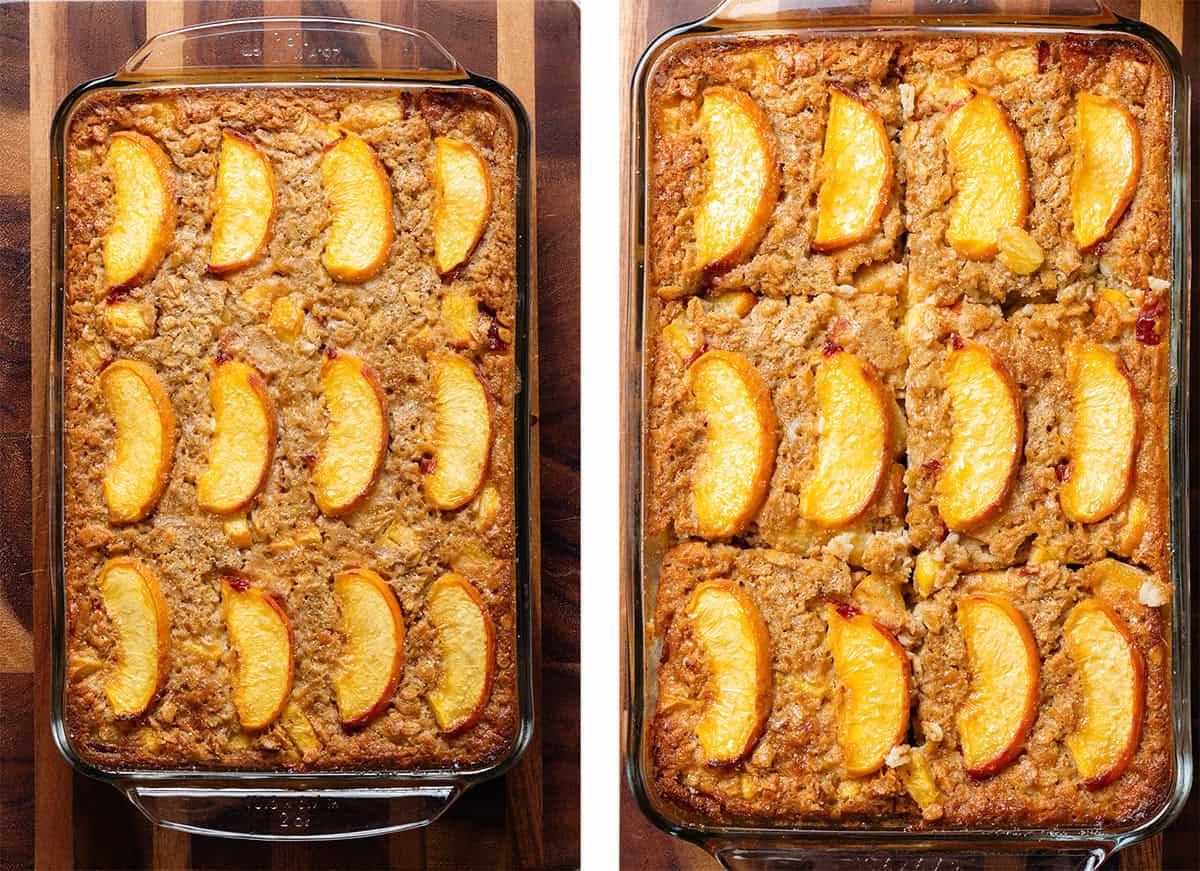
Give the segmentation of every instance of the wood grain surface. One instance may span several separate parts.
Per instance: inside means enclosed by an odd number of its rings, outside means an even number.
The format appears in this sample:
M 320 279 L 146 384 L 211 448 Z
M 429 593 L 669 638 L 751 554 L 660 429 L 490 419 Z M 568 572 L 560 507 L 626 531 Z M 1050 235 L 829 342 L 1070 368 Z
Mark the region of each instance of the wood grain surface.
M 0 869 L 37 868 L 567 868 L 579 865 L 579 657 L 578 249 L 579 235 L 579 9 L 564 0 L 112 0 L 104 3 L 0 3 L 0 262 L 0 679 Z M 117 69 L 149 34 L 201 21 L 268 14 L 355 17 L 416 26 L 435 34 L 465 67 L 508 84 L 527 108 L 535 127 L 537 228 L 536 377 L 535 432 L 540 444 L 533 498 L 540 498 L 541 583 L 535 621 L 541 668 L 535 668 L 538 726 L 529 750 L 509 775 L 472 789 L 433 827 L 393 836 L 319 845 L 260 844 L 196 837 L 153 827 L 112 787 L 73 773 L 54 747 L 49 732 L 50 658 L 44 467 L 50 204 L 49 130 L 54 111 L 72 86 Z
M 621 863 L 624 871 L 671 871 L 678 869 L 711 869 L 717 865 L 703 849 L 668 835 L 655 827 L 640 811 L 622 771 L 621 808 Z M 1165 833 L 1120 852 L 1109 864 L 1127 871 L 1193 871 L 1200 868 L 1200 792 L 1194 788 L 1186 808 Z M 649 43 L 668 28 L 706 16 L 717 5 L 715 0 L 621 0 L 621 65 L 623 81 L 630 82 L 638 58 Z M 1116 0 L 1108 4 L 1115 12 L 1153 25 L 1184 50 L 1185 63 L 1192 82 L 1192 137 L 1195 141 L 1198 98 L 1195 84 L 1200 81 L 1200 54 L 1194 43 L 1200 36 L 1200 1 L 1184 0 Z M 963 867 L 985 867 L 991 871 L 1058 867 L 1046 856 L 1028 862 L 1011 856 L 995 856 Z M 1190 505 L 1194 516 L 1200 504 L 1200 492 L 1196 488 L 1200 458 L 1200 415 L 1193 409 L 1189 438 L 1192 448 Z M 1192 584 L 1191 638 L 1200 638 L 1200 585 Z M 1193 736 L 1200 734 L 1200 705 L 1193 704 Z M 1200 162 L 1194 145 L 1191 163 L 1193 180 L 1200 177 Z M 1200 560 L 1200 536 L 1192 535 L 1192 561 Z M 779 0 L 762 0 L 754 5 L 762 12 L 779 5 Z M 623 111 L 623 144 L 629 141 L 629 111 Z M 1195 351 L 1191 363 L 1193 390 L 1200 376 Z M 1200 314 L 1193 303 L 1192 334 L 1196 335 Z M 903 0 L 904 8 L 920 8 L 925 0 Z M 1199 251 L 1200 230 L 1193 224 L 1193 248 Z M 622 156 L 622 190 L 627 189 L 627 164 Z M 894 867 L 879 856 L 880 862 L 867 862 L 868 867 Z M 940 863 L 920 867 L 959 867 L 955 862 Z M 897 8 L 896 0 L 878 0 L 889 9 Z M 1193 654 L 1193 699 L 1198 681 Z M 1005 0 L 985 4 L 1003 11 Z M 822 868 L 820 861 L 814 859 L 803 867 Z M 1193 181 L 1193 204 L 1200 198 Z M 1053 2 L 1045 2 L 1044 8 L 1053 8 Z

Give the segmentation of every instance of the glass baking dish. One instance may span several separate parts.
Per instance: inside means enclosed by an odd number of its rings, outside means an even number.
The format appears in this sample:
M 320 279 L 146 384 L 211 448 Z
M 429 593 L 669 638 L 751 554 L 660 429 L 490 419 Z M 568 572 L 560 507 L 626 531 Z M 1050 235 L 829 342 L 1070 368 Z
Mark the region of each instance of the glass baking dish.
M 917 0 L 913 2 L 845 0 L 728 0 L 706 18 L 671 29 L 654 40 L 640 58 L 633 78 L 631 98 L 630 185 L 627 191 L 628 248 L 622 331 L 622 356 L 625 371 L 622 428 L 622 580 L 624 591 L 627 682 L 624 767 L 641 810 L 661 829 L 702 846 L 728 868 L 817 866 L 878 860 L 907 867 L 979 866 L 985 854 L 1001 852 L 1031 855 L 1053 852 L 1081 867 L 1096 868 L 1117 850 L 1162 831 L 1183 808 L 1192 782 L 1190 699 L 1188 461 L 1188 382 L 1190 242 L 1189 185 L 1189 84 L 1177 49 L 1157 31 L 1087 0 L 1054 4 L 1020 1 L 986 9 L 970 0 Z M 647 87 L 661 58 L 683 43 L 783 34 L 881 36 L 967 34 L 1098 34 L 1139 41 L 1169 70 L 1172 85 L 1171 192 L 1171 320 L 1168 451 L 1171 531 L 1173 784 L 1165 804 L 1149 817 L 1123 828 L 921 829 L 849 826 L 788 827 L 717 825 L 670 802 L 655 791 L 647 741 L 657 693 L 656 674 L 661 644 L 651 630 L 664 542 L 644 535 L 648 466 L 644 461 L 649 380 L 645 325 L 652 322 L 657 302 L 646 283 L 648 148 Z
M 60 105 L 52 127 L 52 271 L 48 394 L 47 453 L 53 648 L 52 733 L 60 751 L 77 771 L 112 784 L 156 824 L 198 834 L 257 840 L 327 840 L 378 835 L 433 823 L 469 786 L 499 776 L 513 766 L 528 744 L 533 730 L 531 536 L 537 518 L 530 515 L 529 308 L 534 292 L 529 256 L 534 244 L 529 120 L 521 104 L 504 85 L 466 71 L 431 35 L 408 28 L 347 19 L 281 17 L 207 23 L 160 34 L 147 41 L 117 73 L 79 86 Z M 295 773 L 275 771 L 123 770 L 99 768 L 83 760 L 73 747 L 63 720 L 66 656 L 66 613 L 63 549 L 64 306 L 66 286 L 65 147 L 70 121 L 84 97 L 99 92 L 189 88 L 197 86 L 340 87 L 402 89 L 466 89 L 488 96 L 510 125 L 516 145 L 516 304 L 513 342 L 518 388 L 514 398 L 515 630 L 515 660 L 519 718 L 511 747 L 499 761 L 474 768 Z

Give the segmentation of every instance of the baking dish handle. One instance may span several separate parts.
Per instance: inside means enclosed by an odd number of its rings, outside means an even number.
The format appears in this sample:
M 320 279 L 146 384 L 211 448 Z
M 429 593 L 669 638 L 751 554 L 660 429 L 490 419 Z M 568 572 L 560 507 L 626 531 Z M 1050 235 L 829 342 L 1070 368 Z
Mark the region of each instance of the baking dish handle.
M 724 0 L 704 19 L 704 23 L 718 25 L 724 22 L 736 22 L 743 25 L 757 21 L 767 23 L 785 20 L 849 17 L 931 16 L 940 18 L 985 16 L 1008 19 L 1113 19 L 1112 14 L 1102 0 L 1041 0 L 1003 0 L 999 4 L 977 0 Z
M 1005 857 L 1001 867 L 1023 868 L 1027 867 L 1048 868 L 1058 871 L 1092 871 L 1101 867 L 1112 854 L 1112 845 L 1095 845 L 1092 849 L 1078 848 L 1050 852 L 1026 848 L 1000 852 L 994 845 L 977 849 L 948 849 L 931 846 L 924 850 L 909 848 L 893 850 L 850 850 L 833 847 L 815 847 L 788 845 L 773 848 L 768 845 L 727 845 L 722 847 L 710 844 L 709 849 L 722 867 L 734 871 L 786 871 L 790 869 L 858 869 L 862 871 L 942 871 L 961 868 L 986 868 L 996 863 L 997 857 Z
M 421 827 L 436 821 L 464 791 L 461 783 L 449 782 L 397 787 L 380 787 L 299 789 L 240 787 L 177 787 L 136 784 L 123 787 L 128 799 L 153 822 L 162 826 L 201 835 L 248 840 L 318 841 L 373 836 Z
M 385 72 L 389 78 L 442 79 L 449 81 L 468 78 L 465 70 L 433 36 L 414 28 L 361 20 L 297 16 L 293 17 L 264 17 L 207 22 L 157 34 L 140 47 L 114 76 L 118 80 L 149 80 L 203 75 L 234 76 L 292 71 L 359 72 Z

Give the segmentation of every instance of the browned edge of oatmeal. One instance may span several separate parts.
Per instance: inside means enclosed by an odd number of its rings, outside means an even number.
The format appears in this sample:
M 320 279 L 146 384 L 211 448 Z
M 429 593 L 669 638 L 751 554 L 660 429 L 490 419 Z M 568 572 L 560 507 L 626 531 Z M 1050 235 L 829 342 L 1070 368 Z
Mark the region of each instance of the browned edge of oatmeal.
M 799 430 L 797 445 L 781 439 L 775 474 L 758 522 L 732 546 L 698 543 L 687 490 L 704 427 L 690 404 L 665 328 L 680 323 L 699 335 L 700 346 L 747 352 L 773 390 L 797 370 L 811 393 L 810 353 L 853 305 L 885 313 L 902 335 L 907 312 L 919 301 L 934 311 L 914 345 L 930 374 L 943 353 L 948 327 L 971 317 L 977 330 L 993 330 L 1003 348 L 1083 335 L 1119 352 L 1139 390 L 1143 427 L 1135 493 L 1150 505 L 1146 533 L 1129 553 L 1116 550 L 1128 508 L 1093 530 L 1050 522 L 1042 546 L 1060 545 L 1059 560 L 1030 565 L 1030 536 L 1048 517 L 1002 515 L 977 542 L 942 553 L 962 582 L 942 579 L 925 610 L 942 614 L 959 590 L 973 589 L 996 568 L 1018 572 L 1005 588 L 1028 606 L 1043 656 L 1043 711 L 1025 755 L 992 780 L 973 782 L 946 752 L 933 766 L 951 794 L 938 818 L 928 821 L 888 769 L 848 795 L 766 752 L 726 771 L 695 764 L 688 714 L 646 712 L 650 788 L 701 819 L 731 824 L 950 827 L 1135 825 L 1163 807 L 1173 779 L 1169 611 L 1123 600 L 1114 605 L 1129 623 L 1147 666 L 1144 735 L 1131 768 L 1111 786 L 1090 794 L 1073 782 L 1043 782 L 1074 769 L 1061 743 L 1077 700 L 1058 640 L 1066 612 L 1085 592 L 1087 570 L 1073 570 L 1110 553 L 1134 561 L 1165 583 L 1170 581 L 1168 484 L 1166 470 L 1169 329 L 1163 295 L 1149 279 L 1170 279 L 1170 78 L 1154 55 L 1130 39 L 1019 36 L 896 38 L 885 35 L 859 38 L 751 37 L 682 42 L 657 57 L 647 76 L 646 330 L 646 534 L 668 552 L 646 638 L 664 643 L 657 677 L 698 692 L 706 668 L 692 655 L 681 665 L 672 658 L 691 643 L 684 622 L 666 619 L 696 581 L 746 560 L 836 562 L 838 573 L 886 572 L 915 555 L 914 545 L 895 540 L 892 527 L 913 531 L 914 511 L 913 421 L 909 418 L 907 508 L 889 518 L 881 497 L 852 534 L 870 533 L 872 545 L 783 527 L 788 501 L 807 462 L 814 410 L 800 387 L 774 397 L 783 433 Z M 948 89 L 918 88 L 908 110 L 899 85 L 935 76 L 965 76 L 990 90 L 1010 111 L 1029 157 L 1033 202 L 1029 230 L 1047 254 L 1044 265 L 1029 277 L 1007 272 L 999 263 L 964 262 L 943 240 L 952 180 L 943 151 L 921 148 L 953 101 Z M 758 249 L 740 265 L 707 281 L 691 275 L 692 215 L 702 187 L 703 146 L 693 127 L 704 87 L 718 84 L 745 90 L 764 108 L 780 141 L 784 189 Z M 837 83 L 851 90 L 878 111 L 891 138 L 896 166 L 894 201 L 874 236 L 829 255 L 810 250 L 828 85 Z M 1139 123 L 1145 157 L 1138 192 L 1110 239 L 1092 251 L 1077 251 L 1069 235 L 1070 104 L 1080 89 L 1124 99 Z M 1037 402 L 1046 424 L 1057 427 L 1063 396 L 1063 361 L 1034 350 L 1019 361 L 1039 383 L 1021 384 L 1024 402 Z M 910 657 L 927 655 L 935 670 L 966 667 L 956 629 L 932 632 L 914 617 L 916 593 L 906 584 Z M 766 733 L 790 736 L 775 750 L 783 759 L 820 751 L 816 724 L 831 725 L 824 706 L 803 722 L 791 704 L 771 715 Z M 849 331 L 886 383 L 892 385 L 891 337 L 851 311 Z M 1141 293 L 1145 306 L 1126 322 L 1088 306 L 1098 283 Z M 1038 46 L 1038 74 L 1034 83 L 1006 80 L 995 60 L 998 52 Z M 922 715 L 933 719 L 947 710 L 943 687 L 917 680 L 913 734 L 919 741 Z M 709 305 L 711 293 L 747 289 L 759 295 L 755 308 L 742 319 Z M 944 402 L 923 411 L 926 447 L 944 445 Z M 762 589 L 769 626 L 774 608 L 809 614 L 783 590 Z M 1038 463 L 1063 449 L 1064 439 L 1033 441 Z M 1159 343 L 1144 343 L 1135 323 L 1151 312 Z M 907 361 L 900 368 L 897 398 L 914 389 Z M 827 668 L 827 652 L 815 659 L 795 658 L 806 668 Z M 809 617 L 794 615 L 779 630 L 800 631 Z M 1029 501 L 1050 482 L 1025 484 Z M 888 221 L 893 205 L 904 225 L 898 233 Z M 1035 473 L 1027 447 L 1020 474 Z M 776 686 L 789 675 L 776 656 Z M 917 386 L 940 391 L 937 375 Z M 1050 600 L 1029 598 L 1035 587 Z M 809 654 L 825 642 L 813 636 Z M 880 279 L 894 269 L 902 280 Z
M 64 717 L 70 746 L 83 761 L 107 769 L 409 770 L 484 767 L 503 760 L 516 747 L 520 706 L 517 682 L 513 411 L 519 375 L 512 351 L 516 316 L 516 134 L 495 98 L 479 91 L 402 88 L 249 87 L 97 92 L 80 100 L 66 132 L 66 275 L 64 384 L 64 578 L 66 602 Z M 137 342 L 107 333 L 103 317 L 106 299 L 100 243 L 111 214 L 111 187 L 102 165 L 108 135 L 120 129 L 137 130 L 160 143 L 175 169 L 180 219 L 167 258 L 154 277 L 127 296 L 151 312 L 154 334 Z M 492 402 L 493 442 L 485 482 L 499 491 L 497 514 L 485 521 L 478 500 L 453 513 L 428 507 L 421 489 L 423 460 L 432 453 L 428 355 L 450 349 L 439 306 L 450 292 L 474 298 L 481 312 L 464 355 L 474 362 Z M 255 544 L 238 550 L 223 535 L 221 519 L 196 508 L 195 479 L 205 463 L 212 425 L 206 365 L 219 353 L 250 363 L 262 374 L 278 410 L 279 436 L 270 478 L 251 509 Z M 170 482 L 151 517 L 123 528 L 108 524 L 100 483 L 114 433 L 95 374 L 116 356 L 141 360 L 155 367 L 171 398 L 180 430 Z M 239 570 L 283 605 L 293 626 L 295 665 L 292 701 L 307 717 L 322 746 L 302 752 L 281 718 L 260 733 L 244 734 L 233 711 L 230 678 L 233 661 L 220 611 L 218 577 L 226 570 Z M 361 506 L 342 518 L 323 517 L 308 490 L 312 460 L 319 452 L 326 421 L 317 374 L 326 348 L 361 356 L 387 394 L 390 442 L 380 477 Z M 317 168 L 330 124 L 352 125 L 376 151 L 390 178 L 397 233 L 384 271 L 361 286 L 333 282 L 319 262 L 329 217 Z M 342 645 L 331 575 L 352 565 L 373 568 L 387 580 L 401 605 L 407 627 L 404 675 L 387 710 L 363 728 L 341 727 L 329 681 Z M 131 723 L 113 720 L 102 691 L 113 633 L 94 584 L 100 565 L 117 553 L 135 555 L 155 571 L 172 615 L 171 675 L 146 714 Z M 424 697 L 438 674 L 437 638 L 424 612 L 424 589 L 451 569 L 467 577 L 480 593 L 496 627 L 496 678 L 481 721 L 457 737 L 442 736 Z M 270 247 L 256 264 L 219 278 L 206 273 L 217 151 L 222 128 L 248 134 L 270 159 L 276 176 L 277 210 Z M 432 140 L 441 134 L 466 139 L 478 149 L 490 168 L 494 195 L 490 221 L 470 261 L 442 279 L 432 265 Z M 302 335 L 287 344 L 265 327 L 270 302 L 287 295 L 305 311 Z M 389 96 L 401 100 L 405 117 L 373 124 L 363 106 Z

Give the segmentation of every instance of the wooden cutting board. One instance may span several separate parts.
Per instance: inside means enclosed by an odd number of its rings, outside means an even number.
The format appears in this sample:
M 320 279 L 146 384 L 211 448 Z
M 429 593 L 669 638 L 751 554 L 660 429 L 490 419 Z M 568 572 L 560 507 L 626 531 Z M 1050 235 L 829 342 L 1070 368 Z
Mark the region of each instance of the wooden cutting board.
M 622 782 L 621 813 L 621 858 L 624 871 L 666 871 L 670 869 L 711 869 L 715 862 L 700 848 L 670 836 L 653 826 L 640 811 L 626 781 Z M 714 10 L 715 0 L 622 0 L 621 41 L 623 81 L 629 82 L 638 59 L 651 41 L 668 28 L 700 18 Z M 1119 867 L 1125 871 L 1190 871 L 1200 868 L 1200 798 L 1195 788 L 1184 811 L 1166 833 L 1118 853 Z M 1118 0 L 1108 5 L 1118 14 L 1139 19 L 1159 29 L 1178 46 L 1190 46 L 1183 54 L 1194 87 L 1200 80 L 1200 52 L 1194 51 L 1195 40 L 1200 37 L 1200 1 L 1180 0 Z M 1196 506 L 1200 439 L 1199 415 L 1193 413 L 1190 439 L 1192 446 L 1192 504 Z M 989 870 L 1021 871 L 1032 864 L 1009 856 L 996 856 L 984 863 Z M 1200 622 L 1200 589 L 1192 585 L 1192 636 L 1195 640 Z M 1193 735 L 1200 734 L 1200 706 L 1193 705 Z M 1194 180 L 1200 170 L 1200 162 L 1193 148 L 1192 173 Z M 781 5 L 777 0 L 759 0 L 758 9 Z M 1193 562 L 1198 559 L 1200 536 L 1193 536 Z M 1002 0 L 987 5 L 1003 10 L 1007 4 L 1019 9 L 1019 3 L 1009 4 Z M 908 8 L 924 6 L 923 0 L 903 0 Z M 624 142 L 628 142 L 628 116 L 623 117 Z M 1192 356 L 1193 387 L 1197 381 L 1197 362 Z M 880 5 L 895 9 L 895 0 L 880 0 Z M 1043 860 L 1037 863 L 1038 868 L 1056 867 Z M 1193 91 L 1193 116 L 1196 112 L 1197 96 Z M 1200 677 L 1193 673 L 1193 690 Z M 1193 311 L 1193 334 L 1198 319 Z M 1193 203 L 1198 198 L 1193 187 Z M 1193 227 L 1193 247 L 1197 237 Z
M 0 480 L 0 869 L 94 867 L 216 868 L 573 867 L 579 863 L 578 558 L 579 477 L 578 418 L 579 10 L 566 0 L 236 0 L 224 2 L 126 0 L 98 3 L 0 4 L 0 134 L 5 144 L 0 168 Z M 540 467 L 542 528 L 534 530 L 534 553 L 541 552 L 542 581 L 535 636 L 541 651 L 535 700 L 540 723 L 553 722 L 550 730 L 538 729 L 527 754 L 507 776 L 471 790 L 434 827 L 400 835 L 313 846 L 249 843 L 190 836 L 153 827 L 110 786 L 72 773 L 52 743 L 49 730 L 50 659 L 44 468 L 50 204 L 49 128 L 54 112 L 71 87 L 117 69 L 148 35 L 204 20 L 296 14 L 362 18 L 415 26 L 433 33 L 467 68 L 505 83 L 519 96 L 535 124 L 538 227 L 536 326 L 541 326 L 534 371 L 540 366 L 540 410 L 535 402 L 535 440 L 541 439 Z

